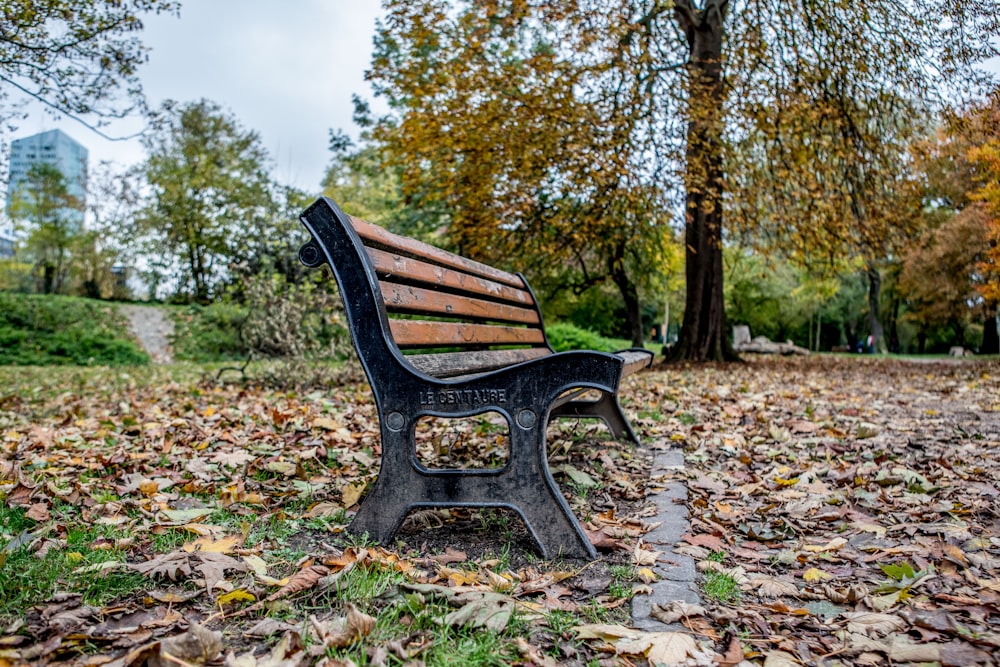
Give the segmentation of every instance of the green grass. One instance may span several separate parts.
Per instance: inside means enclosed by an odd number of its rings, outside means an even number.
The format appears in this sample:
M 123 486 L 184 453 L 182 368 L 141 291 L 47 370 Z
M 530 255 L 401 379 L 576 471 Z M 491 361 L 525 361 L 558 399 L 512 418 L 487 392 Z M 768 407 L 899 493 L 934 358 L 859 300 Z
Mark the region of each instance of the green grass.
M 128 538 L 127 533 L 109 528 L 76 527 L 66 531 L 65 546 L 60 546 L 47 531 L 26 517 L 23 509 L 0 504 L 0 619 L 22 617 L 25 610 L 32 606 L 52 599 L 55 593 L 62 591 L 80 593 L 85 603 L 97 605 L 127 595 L 148 585 L 148 580 L 137 573 L 113 570 L 102 575 L 92 570 L 104 563 L 124 560 L 125 552 L 115 546 L 118 540 Z M 47 547 L 43 554 L 39 556 L 39 547 Z M 44 540 L 53 540 L 47 545 Z
M 434 637 L 418 657 L 429 667 L 461 666 L 486 667 L 501 667 L 519 662 L 519 654 L 515 641 L 527 632 L 527 626 L 515 614 L 504 630 L 499 632 L 485 628 L 452 627 L 444 622 L 446 616 L 455 610 L 446 601 L 435 596 L 406 591 L 398 587 L 406 578 L 390 567 L 374 565 L 367 567 L 356 567 L 341 578 L 335 590 L 335 607 L 350 602 L 377 619 L 374 631 L 361 642 L 343 648 L 327 650 L 327 656 L 336 660 L 350 660 L 360 667 L 371 664 L 367 648 L 419 636 Z
M 133 341 L 122 334 L 127 328 L 125 321 L 112 304 L 74 297 L 33 295 L 0 292 L 0 365 L 66 365 L 89 366 L 97 365 L 128 366 L 149 364 L 149 356 Z
M 735 602 L 740 599 L 741 593 L 739 585 L 735 579 L 730 575 L 724 572 L 709 570 L 704 573 L 702 587 L 707 598 L 720 602 L 727 603 Z

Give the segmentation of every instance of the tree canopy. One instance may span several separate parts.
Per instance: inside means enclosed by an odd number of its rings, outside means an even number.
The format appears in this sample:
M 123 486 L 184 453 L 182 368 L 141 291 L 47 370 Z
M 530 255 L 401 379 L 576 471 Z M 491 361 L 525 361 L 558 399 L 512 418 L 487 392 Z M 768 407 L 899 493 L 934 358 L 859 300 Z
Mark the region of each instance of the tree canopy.
M 272 234 L 279 200 L 268 171 L 269 158 L 256 133 L 243 128 L 236 119 L 210 100 L 187 103 L 166 102 L 152 132 L 145 140 L 149 155 L 144 167 L 150 190 L 150 201 L 139 221 L 149 254 L 161 263 L 175 262 L 192 297 L 203 302 L 210 297 L 216 284 L 227 276 L 231 265 L 250 260 L 265 247 Z
M 378 36 L 376 53 L 369 76 L 391 109 L 373 133 L 402 171 L 404 193 L 415 203 L 447 213 L 456 246 L 468 253 L 542 258 L 556 265 L 579 265 L 581 274 L 608 275 L 617 265 L 641 266 L 645 239 L 656 239 L 655 230 L 678 218 L 685 229 L 687 298 L 678 356 L 694 360 L 729 357 L 723 298 L 722 248 L 727 226 L 800 255 L 861 253 L 874 261 L 888 253 L 905 218 L 896 196 L 909 142 L 956 91 L 982 91 L 990 78 L 973 66 L 996 53 L 997 7 L 993 1 L 913 0 L 902 6 L 888 0 L 865 3 L 770 0 L 539 0 L 508 3 L 455 0 L 391 0 Z
M 104 118 L 122 117 L 144 104 L 137 69 L 146 60 L 146 52 L 137 35 L 143 28 L 142 18 L 145 14 L 177 11 L 180 2 L 173 0 L 8 0 L 0 13 L 0 106 L 0 119 L 8 123 L 27 99 L 34 99 L 54 110 L 78 117 L 82 115 Z
M 11 209 L 11 215 L 26 225 L 28 252 L 38 270 L 42 293 L 64 293 L 68 281 L 70 252 L 75 239 L 82 231 L 79 227 L 79 213 L 84 207 L 83 202 L 69 192 L 65 177 L 59 169 L 50 163 L 33 164 L 27 171 L 24 183 L 15 195 Z

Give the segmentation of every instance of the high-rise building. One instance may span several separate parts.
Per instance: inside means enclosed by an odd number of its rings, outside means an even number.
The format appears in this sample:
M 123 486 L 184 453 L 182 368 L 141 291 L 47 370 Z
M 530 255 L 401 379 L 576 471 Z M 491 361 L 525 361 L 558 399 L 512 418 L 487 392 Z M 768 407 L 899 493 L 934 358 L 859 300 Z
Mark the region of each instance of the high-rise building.
M 32 193 L 26 190 L 28 173 L 32 166 L 41 163 L 53 165 L 62 173 L 69 193 L 85 203 L 87 186 L 88 150 L 59 129 L 55 129 L 12 141 L 10 153 L 9 180 L 7 195 L 7 211 L 10 216 L 12 204 L 17 197 L 31 197 Z M 84 210 L 67 210 L 67 218 L 79 229 L 83 226 Z
M 0 218 L 0 259 L 14 256 L 17 240 L 13 227 Z

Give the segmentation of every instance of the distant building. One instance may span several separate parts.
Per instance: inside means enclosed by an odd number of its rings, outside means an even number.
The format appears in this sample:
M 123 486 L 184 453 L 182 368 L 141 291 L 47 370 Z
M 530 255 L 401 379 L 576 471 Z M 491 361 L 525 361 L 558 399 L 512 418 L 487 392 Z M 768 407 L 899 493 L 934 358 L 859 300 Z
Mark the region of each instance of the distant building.
M 8 215 L 10 215 L 12 204 L 18 196 L 30 197 L 31 193 L 25 191 L 28 173 L 32 166 L 41 163 L 46 163 L 54 166 L 62 173 L 69 193 L 77 198 L 82 202 L 86 202 L 88 160 L 89 154 L 85 147 L 60 130 L 56 129 L 12 141 L 10 154 L 9 181 L 6 204 Z M 72 210 L 67 212 L 69 218 L 79 230 L 83 227 L 84 210 Z
M 14 257 L 17 240 L 14 231 L 13 226 L 8 224 L 6 221 L 0 220 L 0 259 Z

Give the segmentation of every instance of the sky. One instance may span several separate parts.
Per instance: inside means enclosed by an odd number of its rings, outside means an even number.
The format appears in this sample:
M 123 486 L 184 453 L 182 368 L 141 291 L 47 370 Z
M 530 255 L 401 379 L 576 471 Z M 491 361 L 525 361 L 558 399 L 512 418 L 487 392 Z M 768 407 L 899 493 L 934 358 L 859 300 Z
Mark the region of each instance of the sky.
M 354 137 L 358 133 L 352 122 L 352 94 L 371 99 L 371 89 L 363 75 L 370 63 L 376 18 L 381 15 L 380 0 L 182 0 L 180 15 L 146 16 L 142 42 L 150 48 L 148 63 L 139 71 L 149 105 L 155 109 L 166 98 L 188 103 L 204 98 L 214 101 L 236 117 L 245 129 L 256 130 L 275 164 L 274 174 L 281 183 L 293 185 L 316 195 L 329 160 L 328 135 L 330 128 L 342 128 Z M 89 149 L 91 166 L 105 159 L 127 166 L 142 161 L 144 154 L 140 140 L 107 141 L 74 120 L 39 112 L 31 114 L 9 138 L 19 138 L 58 127 Z M 112 136 L 128 136 L 143 127 L 137 118 L 101 129 Z

